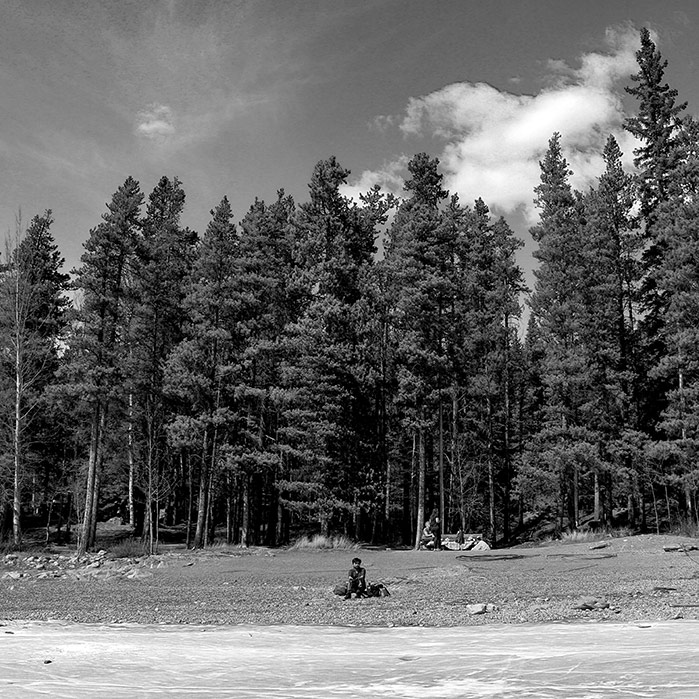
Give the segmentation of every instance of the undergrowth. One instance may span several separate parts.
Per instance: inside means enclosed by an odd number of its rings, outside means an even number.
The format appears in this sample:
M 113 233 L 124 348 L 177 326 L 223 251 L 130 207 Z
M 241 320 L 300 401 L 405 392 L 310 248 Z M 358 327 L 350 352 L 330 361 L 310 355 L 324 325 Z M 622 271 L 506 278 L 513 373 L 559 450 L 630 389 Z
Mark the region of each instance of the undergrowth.
M 587 530 L 564 531 L 560 536 L 559 541 L 563 543 L 582 543 L 599 541 L 604 539 L 613 538 L 621 538 L 631 536 L 635 533 L 627 527 L 618 527 L 618 528 L 593 531 Z
M 354 551 L 359 550 L 360 546 L 344 535 L 328 536 L 317 534 L 311 537 L 307 536 L 297 539 L 289 548 L 293 550 L 310 549 L 318 550 L 323 549 Z
M 130 538 L 123 539 L 108 546 L 108 550 L 111 555 L 116 558 L 136 558 L 144 555 L 146 552 L 143 542 L 138 538 L 128 537 Z

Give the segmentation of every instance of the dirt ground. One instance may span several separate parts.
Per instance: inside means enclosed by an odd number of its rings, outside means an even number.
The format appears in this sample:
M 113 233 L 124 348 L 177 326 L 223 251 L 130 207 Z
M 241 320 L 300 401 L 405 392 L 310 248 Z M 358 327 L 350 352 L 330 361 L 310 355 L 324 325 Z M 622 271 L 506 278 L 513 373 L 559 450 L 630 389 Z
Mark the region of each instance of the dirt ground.
M 556 542 L 534 547 L 502 549 L 476 553 L 452 551 L 438 552 L 365 548 L 357 551 L 216 548 L 205 551 L 188 551 L 175 545 L 152 557 L 115 559 L 107 552 L 78 559 L 68 551 L 0 558 L 0 620 L 59 620 L 94 623 L 312 625 L 393 626 L 448 626 L 555 622 L 699 619 L 699 542 L 686 537 L 643 535 L 574 544 Z M 332 593 L 333 586 L 344 581 L 354 555 L 362 558 L 369 582 L 381 582 L 389 589 L 390 597 L 346 601 Z

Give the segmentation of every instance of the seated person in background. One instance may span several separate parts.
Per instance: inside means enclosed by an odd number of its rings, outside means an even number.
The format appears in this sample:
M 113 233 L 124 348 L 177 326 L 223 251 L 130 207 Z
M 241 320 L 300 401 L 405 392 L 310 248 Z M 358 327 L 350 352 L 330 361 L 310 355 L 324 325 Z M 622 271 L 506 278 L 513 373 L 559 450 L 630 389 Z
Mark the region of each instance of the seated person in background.
M 431 516 L 429 523 L 431 532 L 433 536 L 433 545 L 435 550 L 442 550 L 441 539 L 441 522 L 437 510 L 434 510 Z
M 490 550 L 490 547 L 488 543 L 479 537 L 478 537 L 471 549 L 473 551 L 481 551 Z
M 474 551 L 478 551 L 489 550 L 490 546 L 479 536 L 474 536 L 470 536 L 462 547 L 462 550 Z
M 434 548 L 435 543 L 434 541 L 435 537 L 431 529 L 430 523 L 428 520 L 425 524 L 420 542 L 420 548 L 426 548 L 430 549 Z
M 352 559 L 352 567 L 349 572 L 345 599 L 350 599 L 353 592 L 355 593 L 357 598 L 365 596 L 366 586 L 366 570 L 361 565 L 361 559 L 357 557 Z

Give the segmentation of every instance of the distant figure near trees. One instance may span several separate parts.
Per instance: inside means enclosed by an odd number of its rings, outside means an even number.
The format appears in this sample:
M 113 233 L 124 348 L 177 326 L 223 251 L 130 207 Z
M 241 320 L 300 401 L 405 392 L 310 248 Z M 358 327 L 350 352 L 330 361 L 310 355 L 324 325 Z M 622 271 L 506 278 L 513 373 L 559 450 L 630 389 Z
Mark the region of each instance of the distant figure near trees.
M 430 549 L 430 550 L 434 548 L 434 541 L 435 537 L 431 529 L 430 521 L 427 521 L 424 526 L 420 542 L 420 549 Z
M 441 539 L 441 524 L 438 511 L 434 509 L 430 518 L 429 526 L 433 536 L 433 542 L 434 550 L 442 550 Z

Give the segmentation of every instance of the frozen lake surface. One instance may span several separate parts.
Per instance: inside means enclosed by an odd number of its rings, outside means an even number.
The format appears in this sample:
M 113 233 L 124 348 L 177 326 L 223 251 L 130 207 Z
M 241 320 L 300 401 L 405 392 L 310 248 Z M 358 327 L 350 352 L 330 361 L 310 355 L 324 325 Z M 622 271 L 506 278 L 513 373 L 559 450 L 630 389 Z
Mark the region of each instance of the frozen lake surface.
M 213 627 L 63 624 L 59 622 L 7 622 L 0 629 L 0 697 L 150 697 L 154 696 L 327 698 L 334 697 L 391 697 L 448 699 L 454 697 L 573 698 L 606 697 L 699 697 L 699 621 L 679 621 L 624 624 L 568 624 L 442 628 L 270 627 L 244 626 Z

